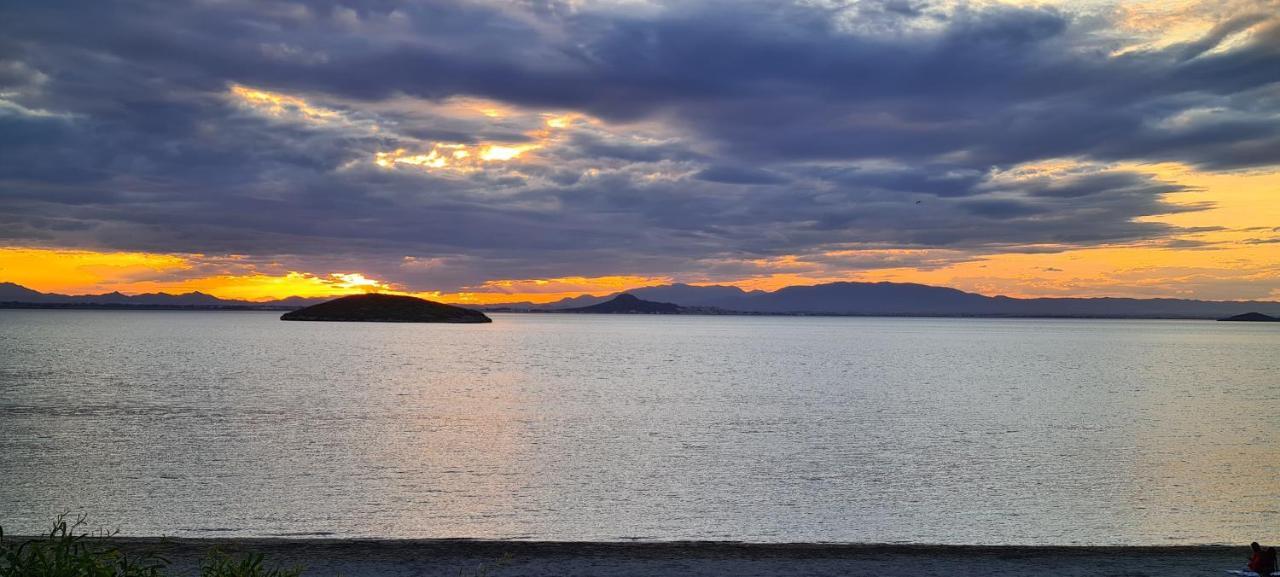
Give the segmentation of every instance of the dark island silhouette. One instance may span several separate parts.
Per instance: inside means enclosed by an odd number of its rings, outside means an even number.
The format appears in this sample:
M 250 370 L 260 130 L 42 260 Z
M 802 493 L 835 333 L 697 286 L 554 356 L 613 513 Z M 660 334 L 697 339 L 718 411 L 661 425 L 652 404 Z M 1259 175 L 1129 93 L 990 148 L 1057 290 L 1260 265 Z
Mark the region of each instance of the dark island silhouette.
M 1275 317 L 1256 312 L 1251 312 L 1218 319 L 1219 321 L 1242 322 L 1280 322 L 1280 317 Z
M 281 316 L 281 320 L 292 321 L 373 322 L 425 323 L 488 323 L 493 321 L 482 312 L 414 297 L 373 293 L 347 296 L 286 313 Z
M 685 312 L 681 306 L 672 303 L 648 301 L 640 299 L 630 294 L 623 293 L 606 302 L 588 306 L 556 310 L 556 312 L 599 314 L 681 314 Z

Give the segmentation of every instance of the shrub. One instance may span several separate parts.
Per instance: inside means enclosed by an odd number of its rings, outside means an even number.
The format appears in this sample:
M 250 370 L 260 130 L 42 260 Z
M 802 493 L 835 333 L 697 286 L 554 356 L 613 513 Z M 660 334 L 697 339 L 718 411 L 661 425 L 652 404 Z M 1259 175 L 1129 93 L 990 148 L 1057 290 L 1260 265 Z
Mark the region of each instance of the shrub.
M 262 554 L 250 554 L 237 560 L 218 551 L 214 551 L 205 562 L 201 569 L 201 577 L 298 577 L 302 572 L 300 568 L 284 569 L 277 568 L 267 569 L 263 565 L 264 558 Z
M 69 524 L 64 513 L 57 518 L 51 531 L 40 538 L 18 541 L 6 540 L 0 527 L 0 577 L 171 577 L 167 559 L 152 555 L 130 556 L 118 548 L 110 545 L 102 538 L 114 535 L 100 532 L 96 534 L 86 531 L 86 516 L 79 516 Z M 200 577 L 300 577 L 302 569 L 265 568 L 262 554 L 250 554 L 240 558 L 234 558 L 215 550 L 203 563 L 200 570 Z
M 167 564 L 164 559 L 152 556 L 130 557 L 117 548 L 106 546 L 93 536 L 81 529 L 86 526 L 86 516 L 81 516 L 69 525 L 65 515 L 59 515 L 49 533 L 42 538 L 13 543 L 6 540 L 0 528 L 0 577 L 161 577 L 161 571 Z

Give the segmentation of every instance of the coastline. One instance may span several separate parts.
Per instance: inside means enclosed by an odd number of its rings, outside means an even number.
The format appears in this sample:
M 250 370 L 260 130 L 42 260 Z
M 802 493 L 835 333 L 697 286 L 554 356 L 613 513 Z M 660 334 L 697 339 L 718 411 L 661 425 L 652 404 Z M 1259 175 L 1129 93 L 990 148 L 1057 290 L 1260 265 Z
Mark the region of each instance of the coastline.
M 1248 547 L 1213 545 L 1147 546 L 1026 546 L 784 543 L 768 544 L 729 542 L 579 542 L 424 539 L 240 538 L 168 538 L 114 537 L 100 540 L 130 554 L 155 553 L 171 561 L 176 569 L 189 570 L 214 549 L 230 554 L 263 553 L 269 566 L 303 566 L 307 576 L 383 577 L 447 575 L 532 576 L 660 576 L 873 575 L 880 576 L 977 575 L 1002 576 L 1027 575 L 1149 575 L 1153 576 L 1216 575 L 1243 567 Z M 30 537 L 8 537 L 19 541 Z
M 764 312 L 742 311 L 659 313 L 607 313 L 569 312 L 561 310 L 517 309 L 486 307 L 476 307 L 475 310 L 489 314 L 581 316 L 610 317 L 746 317 L 865 318 L 1022 320 L 1111 320 L 1218 321 L 1225 320 L 1213 315 L 1135 315 L 1041 314 L 959 313 L 857 313 L 823 312 Z M 0 310 L 47 310 L 137 312 L 287 312 L 297 310 L 303 307 L 194 305 L 149 305 L 81 303 L 63 304 L 0 302 Z

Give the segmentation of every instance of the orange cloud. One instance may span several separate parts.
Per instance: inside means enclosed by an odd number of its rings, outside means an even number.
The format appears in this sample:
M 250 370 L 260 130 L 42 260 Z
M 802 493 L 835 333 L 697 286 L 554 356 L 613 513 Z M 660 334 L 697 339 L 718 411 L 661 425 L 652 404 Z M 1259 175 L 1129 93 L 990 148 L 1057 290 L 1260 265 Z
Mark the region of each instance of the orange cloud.
M 305 265 L 268 265 L 261 269 L 244 257 L 0 246 L 0 282 L 14 282 L 36 290 L 68 294 L 200 291 L 224 298 L 264 301 L 292 296 L 321 297 L 373 290 L 418 295 L 424 298 L 466 304 L 487 304 L 524 301 L 542 303 L 585 294 L 604 295 L 632 288 L 678 282 L 734 285 L 746 289 L 774 290 L 789 285 L 806 285 L 843 280 L 912 282 L 948 286 L 981 293 L 1015 296 L 1098 296 L 1171 297 L 1214 299 L 1280 299 L 1280 172 L 1252 171 L 1205 173 L 1179 164 L 1124 164 L 1116 168 L 1145 171 L 1188 188 L 1165 196 L 1168 203 L 1212 206 L 1203 210 L 1144 218 L 1182 228 L 1188 231 L 1173 238 L 1093 248 L 1017 247 L 994 253 L 941 249 L 848 249 L 756 259 L 703 261 L 702 268 L 671 275 L 570 276 L 527 279 L 495 279 L 455 292 L 406 292 L 420 287 L 399 287 L 359 271 L 306 272 Z M 998 176 L 1015 179 L 1073 170 L 1071 161 L 1050 161 Z
M 150 278 L 189 269 L 193 266 L 187 258 L 174 255 L 133 252 L 103 252 L 83 250 L 48 249 L 21 247 L 0 247 L 0 281 L 17 283 L 35 290 L 76 294 L 94 292 L 109 292 L 109 287 L 136 279 Z
M 159 292 L 175 294 L 201 291 L 222 298 L 260 301 L 295 296 L 313 297 L 338 295 L 374 290 L 391 290 L 390 285 L 357 273 L 333 273 L 322 275 L 291 271 L 281 274 L 268 274 L 254 271 L 252 266 L 244 265 L 239 273 L 207 274 L 205 265 L 226 260 L 237 261 L 235 257 L 218 259 L 197 254 L 185 255 L 132 252 L 110 252 L 22 247 L 0 247 L 0 282 L 12 282 L 38 291 L 68 294 L 93 294 L 117 291 L 128 294 Z
M 201 255 L 186 255 L 13 247 L 0 247 L 0 282 L 13 282 L 35 290 L 68 294 L 93 294 L 117 291 L 127 294 L 161 292 L 173 294 L 200 292 L 228 299 L 257 301 L 274 300 L 292 296 L 322 297 L 373 291 L 415 295 L 434 300 L 478 305 L 511 302 L 548 302 L 585 294 L 602 295 L 637 287 L 672 283 L 671 277 L 619 276 L 589 277 L 578 276 L 540 279 L 498 279 L 458 292 L 411 292 L 358 272 L 336 272 L 323 275 L 296 271 L 272 274 L 257 271 L 248 264 L 235 273 L 201 274 L 207 263 L 219 260 Z
M 131 283 L 116 289 L 126 293 L 160 292 L 175 293 L 200 292 L 228 299 L 262 301 L 279 299 L 291 296 L 308 297 L 326 297 L 365 292 L 384 291 L 391 292 L 389 285 L 356 273 L 333 273 L 326 276 L 292 271 L 281 275 L 255 274 L 209 276 L 175 281 L 144 281 Z

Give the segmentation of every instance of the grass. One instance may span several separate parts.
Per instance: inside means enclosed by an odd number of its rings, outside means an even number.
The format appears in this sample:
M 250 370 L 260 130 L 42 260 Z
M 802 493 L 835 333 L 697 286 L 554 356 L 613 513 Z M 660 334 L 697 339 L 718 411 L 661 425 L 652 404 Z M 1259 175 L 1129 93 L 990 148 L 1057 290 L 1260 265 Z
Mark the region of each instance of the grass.
M 153 555 L 129 556 L 104 540 L 113 534 L 87 531 L 86 516 L 81 516 L 69 523 L 65 515 L 59 515 L 50 532 L 37 539 L 18 541 L 6 539 L 0 527 L 0 577 L 177 577 L 177 573 L 172 572 L 166 559 Z M 297 577 L 303 573 L 301 569 L 267 568 L 262 554 L 250 554 L 238 559 L 214 550 L 202 564 L 199 571 L 199 577 Z
M 269 568 L 264 567 L 264 558 L 262 554 L 250 554 L 239 559 L 233 558 L 220 552 L 214 551 L 201 567 L 201 577 L 298 577 L 303 571 L 298 568 L 291 569 Z

